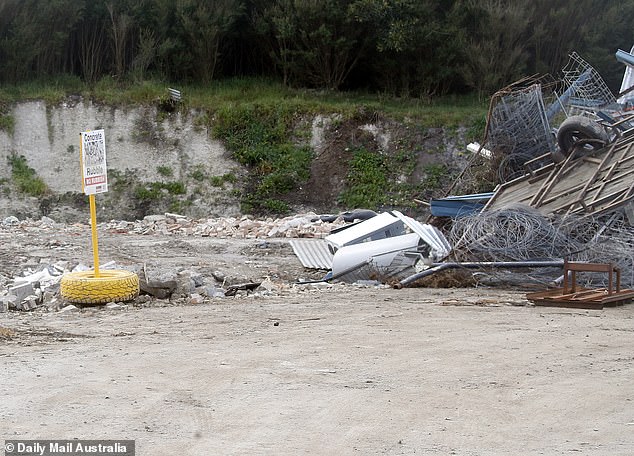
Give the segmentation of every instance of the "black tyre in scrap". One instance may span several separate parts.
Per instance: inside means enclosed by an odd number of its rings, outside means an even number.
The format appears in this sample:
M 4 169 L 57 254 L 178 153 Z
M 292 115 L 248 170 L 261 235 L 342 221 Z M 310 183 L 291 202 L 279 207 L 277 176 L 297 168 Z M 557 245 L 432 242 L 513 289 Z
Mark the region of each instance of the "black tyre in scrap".
M 575 150 L 579 149 L 584 154 L 603 148 L 609 141 L 608 135 L 601 125 L 597 122 L 587 117 L 581 116 L 572 116 L 563 121 L 557 132 L 557 142 L 560 149 L 552 155 L 555 162 L 562 162 Z

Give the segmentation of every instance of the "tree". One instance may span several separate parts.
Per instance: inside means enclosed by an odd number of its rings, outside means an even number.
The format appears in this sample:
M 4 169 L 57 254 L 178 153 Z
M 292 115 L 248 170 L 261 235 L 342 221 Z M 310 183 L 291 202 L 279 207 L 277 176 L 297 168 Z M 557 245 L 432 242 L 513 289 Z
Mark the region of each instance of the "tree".
M 432 0 L 394 0 L 389 2 L 381 0 L 355 0 L 348 8 L 358 23 L 365 24 L 372 30 L 375 49 L 378 55 L 377 64 L 382 86 L 406 96 L 417 96 L 427 98 L 447 92 L 460 83 L 459 64 L 462 52 L 460 46 L 462 33 L 451 21 L 451 15 L 454 8 L 455 0 L 436 1 Z
M 111 24 L 111 32 L 113 47 L 113 51 L 115 67 L 115 74 L 118 79 L 122 78 L 126 72 L 126 50 L 132 24 L 132 20 L 128 14 L 115 11 L 115 8 L 112 2 L 106 4 Z
M 225 36 L 232 27 L 240 12 L 239 3 L 235 0 L 181 0 L 177 2 L 176 13 L 181 29 L 181 40 L 186 47 L 190 57 L 189 68 L 193 75 L 202 82 L 209 82 L 213 79 L 220 56 L 221 43 Z
M 295 84 L 332 89 L 337 89 L 342 85 L 366 48 L 366 29 L 355 24 L 348 11 L 349 0 L 276 0 L 272 2 L 262 2 L 256 17 L 256 26 L 261 33 L 269 38 L 268 42 L 271 47 L 270 54 L 281 71 L 285 85 L 291 82 Z
M 525 73 L 528 56 L 528 39 L 530 20 L 532 13 L 530 4 L 511 0 L 466 0 L 460 7 L 469 12 L 469 16 L 479 19 L 480 26 L 466 41 L 466 61 L 464 73 L 466 82 L 480 93 L 488 95 L 518 79 Z
M 67 60 L 67 51 L 71 31 L 78 21 L 81 14 L 81 6 L 77 6 L 75 0 L 25 0 L 21 1 L 7 0 L 0 4 L 0 55 L 5 68 L 0 71 L 0 77 L 13 82 L 38 76 L 54 74 L 64 71 Z

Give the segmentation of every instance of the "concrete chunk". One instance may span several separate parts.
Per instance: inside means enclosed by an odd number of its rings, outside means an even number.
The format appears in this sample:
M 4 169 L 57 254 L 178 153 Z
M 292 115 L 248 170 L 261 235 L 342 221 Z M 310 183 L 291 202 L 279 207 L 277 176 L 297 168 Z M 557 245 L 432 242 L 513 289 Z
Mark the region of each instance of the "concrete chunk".
M 15 301 L 17 298 L 13 295 L 6 295 L 0 297 L 0 313 L 4 313 L 8 311 L 11 302 L 14 306 L 15 305 Z
M 161 271 L 156 272 L 148 269 L 139 272 L 139 276 L 140 290 L 159 299 L 164 299 L 169 298 L 177 287 L 178 284 L 176 274 L 172 274 Z
M 34 309 L 39 306 L 38 305 L 38 300 L 37 296 L 33 295 L 30 295 L 16 305 L 16 310 L 29 311 Z
M 26 297 L 34 294 L 34 288 L 32 283 L 28 282 L 19 283 L 14 285 L 9 288 L 9 294 L 15 295 L 17 298 L 17 302 L 22 302 Z

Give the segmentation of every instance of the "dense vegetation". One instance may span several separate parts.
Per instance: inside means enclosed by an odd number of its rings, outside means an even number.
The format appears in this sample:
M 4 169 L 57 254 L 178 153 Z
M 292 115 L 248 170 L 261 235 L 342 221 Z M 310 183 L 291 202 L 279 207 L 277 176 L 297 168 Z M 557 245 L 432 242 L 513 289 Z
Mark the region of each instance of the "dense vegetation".
M 634 0 L 387 0 L 0 0 L 0 83 L 10 84 L 36 79 L 54 80 L 69 75 L 81 78 L 85 83 L 94 84 L 107 77 L 121 83 L 152 79 L 182 83 L 206 83 L 227 77 L 260 76 L 278 80 L 287 86 L 308 88 L 353 89 L 426 99 L 439 95 L 476 91 L 485 95 L 524 75 L 559 72 L 571 50 L 575 50 L 598 69 L 613 90 L 617 90 L 623 68 L 613 57 L 618 48 L 629 50 L 634 40 Z
M 201 114 L 196 123 L 207 126 L 249 172 L 240 197 L 244 211 L 284 213 L 295 200 L 311 196 L 298 190 L 310 183 L 313 155 L 305 140 L 310 126 L 304 122 L 322 114 L 339 120 L 352 133 L 360 125 L 382 119 L 402 122 L 423 137 L 427 127 L 466 128 L 469 141 L 482 138 L 487 97 L 500 88 L 525 76 L 550 73 L 557 76 L 573 49 L 593 65 L 616 94 L 624 69 L 613 57 L 617 48 L 629 50 L 634 41 L 634 0 L 292 0 L 0 0 L 0 130 L 11 132 L 15 126 L 9 105 L 18 100 L 35 97 L 54 103 L 74 93 L 108 104 L 159 102 L 158 119 L 145 119 L 138 141 L 152 140 L 152 127 L 172 108 L 164 90 L 167 84 L 181 88 L 184 97 L 177 109 L 196 108 Z M 454 172 L 442 163 L 418 163 L 417 157 L 434 153 L 409 140 L 391 155 L 381 155 L 372 141 L 339 132 L 335 144 L 345 152 L 346 186 L 331 199 L 344 208 L 411 204 L 414 198 L 424 199 Z M 172 204 L 185 202 L 189 196 L 180 182 L 132 183 L 120 176 L 122 185 L 144 204 L 165 196 Z M 10 157 L 14 179 L 42 194 L 46 193 L 22 157 Z M 206 176 L 201 173 L 194 180 L 220 186 L 235 180 L 235 176 Z M 171 179 L 171 170 L 163 169 L 161 175 Z

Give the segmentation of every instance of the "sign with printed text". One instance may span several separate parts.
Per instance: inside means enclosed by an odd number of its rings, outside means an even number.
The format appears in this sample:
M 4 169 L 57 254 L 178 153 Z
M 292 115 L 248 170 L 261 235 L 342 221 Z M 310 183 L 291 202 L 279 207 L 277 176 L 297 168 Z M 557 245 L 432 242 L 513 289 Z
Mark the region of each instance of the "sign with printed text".
M 82 187 L 85 194 L 88 195 L 107 192 L 107 173 L 106 158 L 105 135 L 104 130 L 94 130 L 80 133 L 81 149 L 82 175 Z

